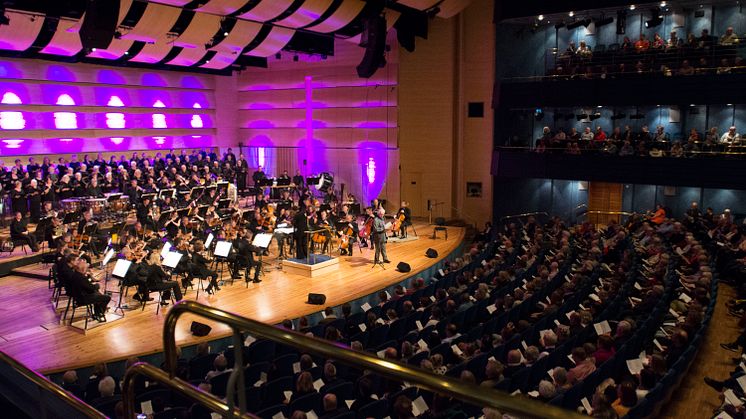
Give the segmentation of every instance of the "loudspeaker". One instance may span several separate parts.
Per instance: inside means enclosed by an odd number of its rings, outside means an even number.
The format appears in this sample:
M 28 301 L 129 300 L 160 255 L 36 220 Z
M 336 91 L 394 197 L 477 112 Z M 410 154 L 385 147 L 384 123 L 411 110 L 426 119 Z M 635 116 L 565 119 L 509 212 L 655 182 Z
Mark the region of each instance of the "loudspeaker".
M 93 48 L 104 49 L 108 48 L 114 36 L 114 33 L 118 23 L 118 17 L 120 5 L 120 0 L 87 0 L 85 14 L 80 29 L 79 34 L 83 49 L 89 49 Z
M 211 327 L 205 324 L 194 321 L 191 324 L 191 330 L 192 334 L 199 337 L 203 337 L 208 335 L 211 330 Z
M 386 21 L 383 16 L 377 15 L 378 16 L 369 17 L 364 20 L 364 28 L 361 37 L 361 41 L 360 45 L 366 48 L 364 56 L 357 68 L 358 75 L 362 78 L 369 78 L 376 72 L 378 68 L 385 66 L 386 63 L 384 53 L 386 42 Z
M 318 305 L 322 305 L 324 304 L 326 300 L 326 296 L 323 294 L 309 293 L 308 295 L 308 299 L 307 303 L 310 304 Z
M 431 258 L 436 258 L 438 257 L 438 253 L 437 250 L 430 248 L 428 248 L 425 253 L 426 257 Z
M 410 272 L 411 270 L 411 268 L 409 264 L 404 262 L 399 262 L 397 265 L 397 271 L 402 272 Z

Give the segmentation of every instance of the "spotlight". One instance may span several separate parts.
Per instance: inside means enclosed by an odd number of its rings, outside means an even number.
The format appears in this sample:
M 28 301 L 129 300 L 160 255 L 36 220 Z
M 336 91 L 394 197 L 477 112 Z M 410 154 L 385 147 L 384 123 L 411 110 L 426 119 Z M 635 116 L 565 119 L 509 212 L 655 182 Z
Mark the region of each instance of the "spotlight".
M 96 52 L 97 50 L 97 48 L 93 47 L 95 48 L 91 48 L 91 52 Z
M 229 32 L 225 31 L 223 34 L 224 37 L 227 37 L 229 34 Z
M 667 4 L 667 2 L 666 1 L 662 1 L 660 4 L 661 7 L 665 7 Z
M 635 10 L 636 8 L 637 7 L 633 4 L 629 6 L 630 11 L 631 10 Z
M 574 17 L 574 15 L 575 15 L 573 11 L 570 11 L 568 14 L 569 17 Z
M 541 14 L 538 16 L 538 20 L 541 21 L 545 20 L 544 19 L 544 15 L 542 14 Z

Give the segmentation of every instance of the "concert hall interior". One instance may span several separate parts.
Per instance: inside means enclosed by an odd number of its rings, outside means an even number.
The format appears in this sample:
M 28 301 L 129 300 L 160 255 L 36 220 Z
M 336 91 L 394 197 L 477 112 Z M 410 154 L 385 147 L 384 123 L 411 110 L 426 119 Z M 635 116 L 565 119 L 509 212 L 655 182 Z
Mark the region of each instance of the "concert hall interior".
M 746 416 L 746 118 L 746 21 L 740 0 L 631 1 L 367 0 L 5 0 L 0 1 L 0 370 L 0 407 L 7 417 L 167 419 L 250 417 L 281 419 L 576 417 L 628 418 L 739 417 Z

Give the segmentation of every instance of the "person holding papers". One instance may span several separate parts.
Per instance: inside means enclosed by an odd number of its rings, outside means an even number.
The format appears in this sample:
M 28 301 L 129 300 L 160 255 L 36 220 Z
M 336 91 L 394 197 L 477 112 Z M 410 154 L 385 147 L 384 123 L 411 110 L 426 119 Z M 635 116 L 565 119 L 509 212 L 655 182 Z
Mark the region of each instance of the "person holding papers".
M 153 251 L 150 255 L 142 264 L 147 276 L 146 283 L 147 292 L 164 290 L 163 298 L 160 304 L 166 306 L 170 297 L 172 291 L 177 301 L 182 299 L 182 293 L 178 283 L 174 281 L 169 280 L 170 276 L 164 271 L 161 265 L 161 258 L 159 254 Z

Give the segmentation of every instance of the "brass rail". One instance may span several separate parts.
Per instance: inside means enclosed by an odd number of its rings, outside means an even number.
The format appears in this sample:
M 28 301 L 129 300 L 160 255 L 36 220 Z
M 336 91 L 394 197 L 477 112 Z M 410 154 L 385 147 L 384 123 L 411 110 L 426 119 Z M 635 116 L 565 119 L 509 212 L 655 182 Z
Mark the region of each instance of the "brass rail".
M 505 216 L 500 218 L 502 222 L 503 221 L 510 219 L 517 218 L 521 218 L 530 216 L 543 215 L 548 216 L 550 215 L 546 212 L 541 211 L 543 212 L 530 212 L 519 214 Z
M 193 386 L 189 383 L 179 378 L 171 376 L 162 370 L 147 363 L 139 362 L 127 369 L 123 381 L 123 394 L 124 418 L 135 418 L 135 378 L 138 376 L 145 376 L 194 400 L 209 409 L 224 416 L 251 419 L 258 419 L 258 417 L 250 414 L 242 413 L 236 409 L 229 407 L 226 403 L 212 395 L 201 390 Z
M 7 364 L 12 368 L 37 386 L 43 391 L 63 401 L 87 418 L 98 418 L 105 419 L 106 416 L 49 380 L 45 377 L 30 369 L 5 353 L 0 351 L 0 362 Z M 40 406 L 40 410 L 44 411 L 44 406 Z
M 521 397 L 514 397 L 502 392 L 473 385 L 454 378 L 431 374 L 399 362 L 381 359 L 364 352 L 355 351 L 330 342 L 266 324 L 193 301 L 183 301 L 174 305 L 166 316 L 163 334 L 166 368 L 171 377 L 175 377 L 177 362 L 175 332 L 177 322 L 182 314 L 191 313 L 211 320 L 230 325 L 234 331 L 234 336 L 241 330 L 245 330 L 254 337 L 266 339 L 335 360 L 364 369 L 437 393 L 447 395 L 480 407 L 488 407 L 525 417 L 542 418 L 584 418 L 577 413 Z M 242 342 L 237 337 L 238 344 L 234 346 L 236 358 L 235 367 L 243 371 L 243 362 L 239 362 Z M 232 402 L 230 395 L 233 388 L 229 382 L 229 406 Z M 244 382 L 242 376 L 239 385 Z M 239 397 L 243 394 L 239 388 Z

